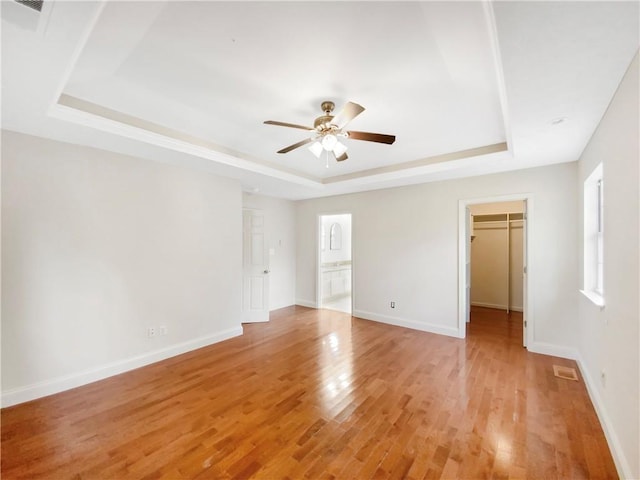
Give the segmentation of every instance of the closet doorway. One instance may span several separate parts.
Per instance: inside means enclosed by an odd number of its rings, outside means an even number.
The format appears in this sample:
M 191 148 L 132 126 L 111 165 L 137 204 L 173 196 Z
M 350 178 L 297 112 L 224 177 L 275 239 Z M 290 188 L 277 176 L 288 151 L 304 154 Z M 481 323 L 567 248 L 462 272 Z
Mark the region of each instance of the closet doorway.
M 528 232 L 528 212 L 531 200 L 529 196 L 513 197 L 503 199 L 491 198 L 484 202 L 480 200 L 460 202 L 461 235 L 460 240 L 460 337 L 466 336 L 468 329 L 485 332 L 494 328 L 526 347 L 528 338 L 527 325 L 528 317 L 527 302 L 529 285 L 527 268 Z M 477 324 L 473 323 L 475 317 Z
M 479 204 L 470 207 L 473 230 L 471 238 L 471 306 L 476 306 L 504 310 L 508 313 L 523 311 L 523 240 L 524 218 L 524 202 L 509 202 L 507 203 Z
M 352 310 L 352 217 L 350 213 L 344 214 L 321 215 L 319 219 L 319 234 L 318 297 L 319 308 L 336 310 L 351 314 Z

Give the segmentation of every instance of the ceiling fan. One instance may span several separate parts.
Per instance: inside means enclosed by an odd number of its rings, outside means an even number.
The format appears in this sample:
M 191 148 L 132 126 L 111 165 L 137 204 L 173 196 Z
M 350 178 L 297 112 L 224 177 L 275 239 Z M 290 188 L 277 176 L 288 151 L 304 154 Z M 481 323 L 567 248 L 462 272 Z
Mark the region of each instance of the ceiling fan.
M 265 124 L 302 129 L 312 132 L 311 137 L 279 150 L 280 154 L 287 153 L 304 145 L 312 143 L 309 149 L 318 159 L 324 151 L 332 153 L 337 161 L 345 161 L 348 157 L 346 153 L 347 146 L 339 142 L 339 138 L 348 138 L 387 144 L 393 144 L 396 136 L 383 134 L 357 131 L 348 131 L 344 129 L 348 123 L 365 110 L 362 106 L 349 101 L 337 115 L 331 115 L 335 107 L 334 102 L 325 101 L 320 105 L 324 114 L 316 118 L 314 122 L 314 128 L 301 125 L 270 120 L 264 121 Z

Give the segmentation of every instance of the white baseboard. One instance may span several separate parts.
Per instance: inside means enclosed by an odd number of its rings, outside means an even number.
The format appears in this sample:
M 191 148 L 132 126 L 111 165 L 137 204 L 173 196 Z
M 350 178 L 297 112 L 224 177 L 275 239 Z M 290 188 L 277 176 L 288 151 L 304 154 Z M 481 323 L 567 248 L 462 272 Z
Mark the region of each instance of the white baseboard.
M 312 301 L 300 299 L 296 299 L 296 300 L 295 304 L 298 305 L 310 308 L 317 308 L 317 305 L 315 301 Z
M 480 302 L 471 302 L 471 306 L 475 306 L 488 308 L 492 308 L 502 310 L 507 310 L 507 305 L 496 304 Z M 508 309 L 511 311 L 523 312 L 523 307 L 513 306 L 512 306 Z
M 576 361 L 586 385 L 591 401 L 594 406 L 616 466 L 619 477 L 628 479 L 635 478 L 621 445 L 618 437 L 615 432 L 601 396 L 600 395 L 593 379 L 579 353 L 576 359 Z
M 578 358 L 578 353 L 575 348 L 542 342 L 532 342 L 527 345 L 527 350 L 533 353 L 537 353 L 552 356 L 568 359 L 575 360 Z
M 417 330 L 459 338 L 459 333 L 457 327 L 449 327 L 425 323 L 407 319 L 382 315 L 376 313 L 359 310 L 354 310 L 352 316 L 383 323 Z
M 634 475 L 627 460 L 611 422 L 604 404 L 593 379 L 579 353 L 575 348 L 561 346 L 540 342 L 536 342 L 526 348 L 533 353 L 538 353 L 575 360 L 579 368 L 586 385 L 587 390 L 604 432 L 616 466 L 618 474 L 621 478 L 634 478 Z
M 67 375 L 25 386 L 3 391 L 0 399 L 0 403 L 3 408 L 57 393 L 81 386 L 141 367 L 178 355 L 241 335 L 244 330 L 239 326 L 210 335 L 198 338 L 126 359 L 114 362 L 87 370 Z
M 290 303 L 288 302 L 283 303 L 274 305 L 272 307 L 270 304 L 269 311 L 271 312 L 292 306 L 296 305 L 295 304 L 295 301 Z

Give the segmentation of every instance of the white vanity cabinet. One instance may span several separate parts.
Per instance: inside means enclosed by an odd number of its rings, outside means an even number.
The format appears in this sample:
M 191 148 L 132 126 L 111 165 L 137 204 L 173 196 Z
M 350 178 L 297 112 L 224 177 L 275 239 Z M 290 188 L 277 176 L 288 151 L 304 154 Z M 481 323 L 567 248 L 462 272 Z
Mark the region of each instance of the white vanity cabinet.
M 323 301 L 351 294 L 351 264 L 336 262 L 337 263 L 322 264 L 322 295 Z

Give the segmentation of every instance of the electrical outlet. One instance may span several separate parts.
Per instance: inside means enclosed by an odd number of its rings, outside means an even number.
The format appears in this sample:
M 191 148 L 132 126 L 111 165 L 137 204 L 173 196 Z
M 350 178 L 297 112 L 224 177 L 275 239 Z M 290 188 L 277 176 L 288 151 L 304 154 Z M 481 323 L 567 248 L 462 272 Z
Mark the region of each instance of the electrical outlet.
M 396 302 L 392 301 L 390 303 L 390 308 L 393 308 L 391 309 L 395 308 L 395 303 Z
M 156 328 L 154 327 L 149 327 L 148 330 L 148 337 L 151 338 L 156 336 L 157 332 Z
M 159 335 L 167 335 L 168 331 L 167 327 L 165 326 L 160 326 L 159 329 Z

